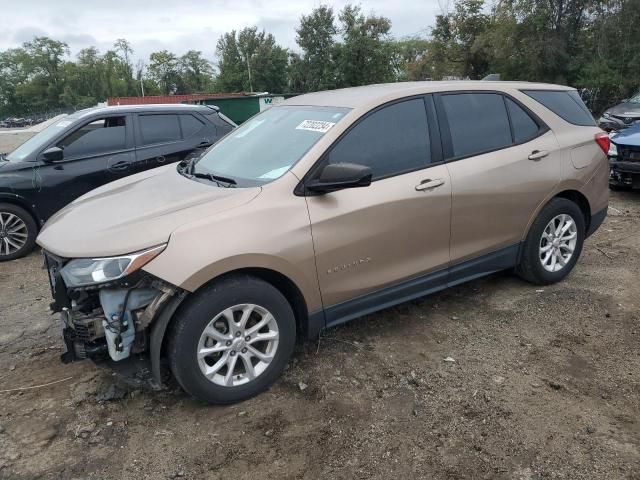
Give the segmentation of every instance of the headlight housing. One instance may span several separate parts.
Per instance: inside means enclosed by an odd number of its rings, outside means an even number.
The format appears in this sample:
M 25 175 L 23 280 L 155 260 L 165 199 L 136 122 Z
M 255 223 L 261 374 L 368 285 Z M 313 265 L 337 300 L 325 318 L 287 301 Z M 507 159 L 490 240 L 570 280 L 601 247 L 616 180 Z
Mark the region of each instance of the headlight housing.
M 126 255 L 116 257 L 94 258 L 84 258 L 71 260 L 59 271 L 67 287 L 72 288 L 93 285 L 117 280 L 133 273 L 141 268 L 162 252 L 165 248 L 166 244 L 161 245 Z
M 603 118 L 609 119 L 611 118 L 611 114 L 608 112 L 604 112 L 602 115 Z

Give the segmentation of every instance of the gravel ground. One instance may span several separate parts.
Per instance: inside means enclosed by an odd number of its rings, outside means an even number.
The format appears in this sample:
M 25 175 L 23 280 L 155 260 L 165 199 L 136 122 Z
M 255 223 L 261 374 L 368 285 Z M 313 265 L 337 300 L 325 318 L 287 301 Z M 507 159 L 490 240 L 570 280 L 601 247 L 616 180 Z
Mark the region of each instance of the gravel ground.
M 497 274 L 420 300 L 374 314 L 326 332 L 319 343 L 301 344 L 282 379 L 269 391 L 243 404 L 224 407 L 206 407 L 178 391 L 156 393 L 116 388 L 112 376 L 87 362 L 60 364 L 57 325 L 48 312 L 49 286 L 37 251 L 27 258 L 0 265 L 0 447 L 0 479 L 147 479 L 170 478 L 211 479 L 233 478 L 368 479 L 411 478 L 440 479 L 640 479 L 640 355 L 640 192 L 612 195 L 610 215 L 599 231 L 587 241 L 582 257 L 573 273 L 561 284 L 540 288 L 525 283 L 507 273 Z M 3 390 L 58 382 L 46 387 L 9 392 Z

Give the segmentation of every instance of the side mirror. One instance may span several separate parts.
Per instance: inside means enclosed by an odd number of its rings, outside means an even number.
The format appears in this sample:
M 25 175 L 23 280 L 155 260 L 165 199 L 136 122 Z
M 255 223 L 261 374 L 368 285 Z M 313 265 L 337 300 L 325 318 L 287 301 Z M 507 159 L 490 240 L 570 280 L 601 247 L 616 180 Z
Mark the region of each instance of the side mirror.
M 62 160 L 64 156 L 62 148 L 56 147 L 51 147 L 43 152 L 40 156 L 41 160 L 47 163 L 50 163 Z
M 327 193 L 348 188 L 365 187 L 371 185 L 372 175 L 372 170 L 368 167 L 362 165 L 350 163 L 327 164 L 322 170 L 319 178 L 309 181 L 305 184 L 305 188 L 310 191 L 318 193 Z

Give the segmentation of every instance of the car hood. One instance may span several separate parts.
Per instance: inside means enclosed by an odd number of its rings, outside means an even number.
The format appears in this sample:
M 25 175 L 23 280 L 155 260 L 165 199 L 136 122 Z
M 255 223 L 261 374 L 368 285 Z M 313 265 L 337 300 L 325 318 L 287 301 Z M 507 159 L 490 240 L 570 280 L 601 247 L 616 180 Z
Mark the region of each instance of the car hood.
M 0 159 L 0 168 L 3 173 L 14 171 L 21 170 L 32 165 L 24 162 L 20 162 L 6 161 Z
M 640 117 L 640 104 L 631 102 L 624 102 L 606 110 L 606 113 L 613 115 L 624 117 Z
M 634 146 L 640 146 L 640 124 L 637 123 L 634 125 L 619 131 L 611 136 L 611 141 L 617 145 Z
M 261 192 L 261 188 L 223 188 L 189 179 L 179 174 L 174 164 L 145 172 L 108 184 L 90 192 L 76 200 L 49 219 L 38 236 L 37 243 L 46 250 L 61 257 L 72 258 L 113 256 L 130 253 L 167 242 L 172 232 L 180 226 L 242 205 L 252 200 Z

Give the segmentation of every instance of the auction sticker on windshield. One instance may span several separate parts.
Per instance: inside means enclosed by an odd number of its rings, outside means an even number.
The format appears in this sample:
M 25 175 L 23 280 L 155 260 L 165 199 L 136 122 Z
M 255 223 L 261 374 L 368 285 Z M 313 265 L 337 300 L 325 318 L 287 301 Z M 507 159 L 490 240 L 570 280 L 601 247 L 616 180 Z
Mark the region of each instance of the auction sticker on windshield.
M 318 120 L 305 120 L 299 124 L 296 129 L 302 130 L 306 130 L 321 133 L 326 133 L 331 127 L 335 125 L 335 122 L 322 121 Z

